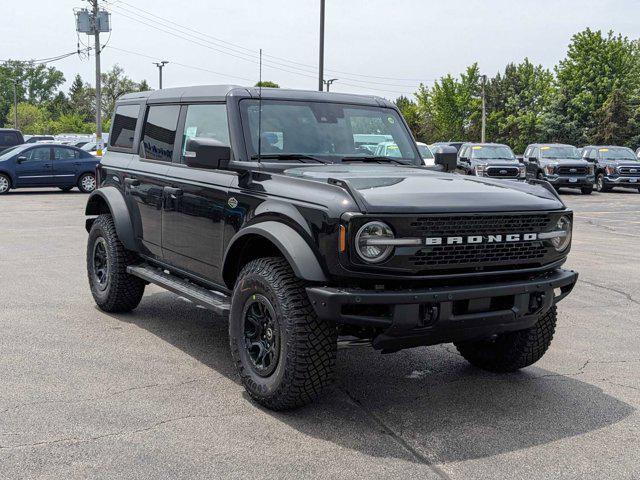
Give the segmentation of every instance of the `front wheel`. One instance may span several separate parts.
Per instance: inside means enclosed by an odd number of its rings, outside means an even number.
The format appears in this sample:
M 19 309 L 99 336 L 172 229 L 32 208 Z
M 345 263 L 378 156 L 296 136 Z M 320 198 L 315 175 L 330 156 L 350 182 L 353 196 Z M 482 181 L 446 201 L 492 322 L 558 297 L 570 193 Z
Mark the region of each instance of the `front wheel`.
M 605 192 L 609 190 L 610 188 L 606 186 L 604 178 L 604 174 L 601 173 L 597 175 L 596 179 L 596 183 L 595 185 L 596 191 L 601 192 Z
M 302 281 L 296 277 L 285 259 L 274 257 L 254 259 L 242 269 L 235 287 L 232 298 L 229 327 L 231 352 L 241 380 L 250 396 L 265 407 L 275 410 L 292 409 L 312 402 L 333 380 L 337 343 L 337 332 L 334 324 L 319 319 L 309 301 Z
M 531 365 L 538 361 L 548 349 L 554 334 L 557 318 L 557 310 L 555 306 L 546 313 L 540 317 L 535 325 L 529 329 L 501 334 L 494 339 L 454 343 L 462 356 L 473 365 L 485 370 L 495 372 L 512 372 Z
M 581 190 L 582 195 L 588 195 L 592 194 L 593 190 L 593 187 L 591 186 L 589 187 L 582 187 Z
M 78 187 L 82 193 L 90 193 L 94 191 L 96 187 L 96 176 L 92 173 L 85 173 L 79 178 L 78 183 Z
M 145 287 L 145 282 L 139 278 L 126 273 L 127 267 L 137 262 L 137 256 L 132 251 L 126 250 L 118 238 L 112 216 L 108 215 L 100 215 L 94 222 L 90 230 L 87 249 L 87 271 L 91 292 L 97 305 L 101 310 L 112 313 L 127 312 L 136 308 L 142 298 Z

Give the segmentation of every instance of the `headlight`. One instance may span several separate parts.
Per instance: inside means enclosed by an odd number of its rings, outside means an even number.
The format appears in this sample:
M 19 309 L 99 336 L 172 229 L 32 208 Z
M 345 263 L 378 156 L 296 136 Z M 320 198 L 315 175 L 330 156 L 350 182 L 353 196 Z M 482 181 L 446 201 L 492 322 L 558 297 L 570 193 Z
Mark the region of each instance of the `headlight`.
M 555 171 L 556 165 L 554 164 L 550 164 L 545 166 L 545 170 L 548 175 L 553 175 Z
M 390 227 L 382 222 L 374 221 L 365 224 L 359 230 L 356 235 L 355 242 L 355 247 L 358 254 L 363 261 L 370 263 L 379 263 L 389 257 L 394 247 L 388 244 L 389 240 L 394 240 L 394 234 Z
M 521 179 L 527 178 L 526 177 L 526 169 L 524 165 L 520 165 L 519 168 L 519 175 Z
M 475 166 L 475 172 L 476 176 L 484 176 L 485 170 L 487 165 L 485 164 L 479 164 Z
M 607 175 L 615 175 L 617 174 L 617 170 L 615 166 L 606 166 L 605 168 Z
M 571 241 L 572 233 L 572 226 L 571 219 L 567 216 L 562 216 L 558 221 L 555 227 L 554 231 L 544 233 L 539 235 L 539 238 L 546 238 L 550 240 L 556 251 L 561 252 L 567 249 Z

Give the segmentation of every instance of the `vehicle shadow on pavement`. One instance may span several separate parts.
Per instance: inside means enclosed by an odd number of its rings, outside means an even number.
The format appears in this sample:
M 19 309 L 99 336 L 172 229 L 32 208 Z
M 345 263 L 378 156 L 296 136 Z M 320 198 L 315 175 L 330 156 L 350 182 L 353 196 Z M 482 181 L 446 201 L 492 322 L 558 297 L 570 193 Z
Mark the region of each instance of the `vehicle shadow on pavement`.
M 439 464 L 496 455 L 546 444 L 600 429 L 618 422 L 635 411 L 631 406 L 604 393 L 600 388 L 580 380 L 583 368 L 579 365 L 557 374 L 534 366 L 513 374 L 501 375 L 488 373 L 472 367 L 459 356 L 452 345 L 413 349 L 386 356 L 366 347 L 338 350 L 336 387 L 312 405 L 290 412 L 262 411 L 304 434 L 376 457 L 395 457 L 415 462 Z M 230 356 L 227 322 L 167 292 L 147 294 L 134 314 L 111 316 L 146 330 L 232 380 L 238 382 Z M 241 401 L 251 401 L 245 393 Z

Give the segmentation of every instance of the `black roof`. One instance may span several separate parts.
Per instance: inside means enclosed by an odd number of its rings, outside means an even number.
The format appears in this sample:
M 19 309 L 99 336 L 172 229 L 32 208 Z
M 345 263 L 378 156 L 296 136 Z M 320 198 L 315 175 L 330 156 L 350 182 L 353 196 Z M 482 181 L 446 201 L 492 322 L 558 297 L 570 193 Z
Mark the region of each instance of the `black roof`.
M 17 129 L 7 128 L 0 128 L 0 132 L 8 132 L 21 133 L 21 131 Z
M 307 101 L 318 101 L 377 106 L 394 106 L 391 102 L 380 97 L 350 94 L 289 89 L 246 87 L 234 85 L 203 85 L 195 86 L 170 88 L 166 89 L 125 94 L 117 100 L 122 103 L 133 103 L 144 101 L 151 103 L 166 103 L 212 101 L 222 101 L 229 97 L 259 98 L 260 93 L 263 99 L 281 99 Z

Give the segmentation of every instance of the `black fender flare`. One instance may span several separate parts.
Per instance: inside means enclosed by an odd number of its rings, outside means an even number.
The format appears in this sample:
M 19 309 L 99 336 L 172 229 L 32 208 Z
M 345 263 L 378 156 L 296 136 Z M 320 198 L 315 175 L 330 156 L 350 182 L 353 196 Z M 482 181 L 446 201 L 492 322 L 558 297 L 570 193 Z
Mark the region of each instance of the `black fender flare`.
M 118 237 L 126 249 L 133 251 L 137 251 L 137 245 L 129 211 L 124 198 L 121 192 L 115 187 L 109 186 L 94 190 L 89 197 L 85 211 L 85 215 L 92 216 L 99 215 L 105 213 L 103 206 L 106 205 L 113 219 Z M 92 222 L 88 221 L 87 226 L 89 230 Z
M 247 226 L 238 232 L 231 240 L 225 251 L 223 262 L 223 275 L 233 267 L 233 260 L 230 256 L 238 242 L 249 235 L 255 235 L 263 237 L 275 245 L 289 263 L 297 277 L 307 281 L 316 282 L 327 282 L 328 280 L 322 268 L 318 259 L 312 249 L 301 235 L 291 227 L 281 222 L 269 220 Z

